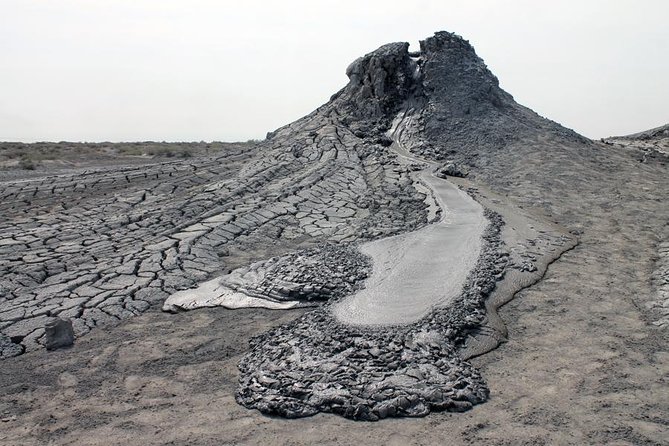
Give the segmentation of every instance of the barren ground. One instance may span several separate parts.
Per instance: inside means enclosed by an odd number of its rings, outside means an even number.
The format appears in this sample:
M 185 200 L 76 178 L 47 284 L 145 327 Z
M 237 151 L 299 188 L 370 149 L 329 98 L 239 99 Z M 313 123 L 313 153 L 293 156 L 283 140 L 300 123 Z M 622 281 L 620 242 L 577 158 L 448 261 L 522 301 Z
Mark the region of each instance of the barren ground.
M 594 143 L 514 102 L 463 38 L 442 31 L 422 42 L 420 55 L 409 55 L 407 43 L 388 44 L 357 60 L 347 70 L 351 83 L 313 113 L 272 133 L 264 143 L 158 162 L 142 162 L 142 166 L 69 167 L 55 171 L 5 171 L 0 179 L 0 358 L 0 445 L 320 444 L 669 445 L 669 290 L 669 215 L 668 158 L 656 143 L 631 139 Z M 249 263 L 328 242 L 370 241 L 423 227 L 431 212 L 424 204 L 425 195 L 412 187 L 415 177 L 411 166 L 402 166 L 387 149 L 391 142 L 384 135 L 401 104 L 416 106 L 402 140 L 413 153 L 438 162 L 449 158 L 472 171 L 467 180 L 456 180 L 485 206 L 507 212 L 506 240 L 533 252 L 535 244 L 513 225 L 533 220 L 578 239 L 578 244 L 551 263 L 541 281 L 522 290 L 499 312 L 508 332 L 508 341 L 486 355 L 476 356 L 476 339 L 460 351 L 482 374 L 490 389 L 489 400 L 464 413 L 431 413 L 425 418 L 394 418 L 374 422 L 356 422 L 328 414 L 293 420 L 268 417 L 235 403 L 239 363 L 253 336 L 299 317 L 305 310 L 209 309 L 173 314 L 159 312 L 166 296 Z M 72 348 L 45 352 L 43 325 L 50 313 L 73 319 L 78 337 Z M 487 303 L 487 324 L 500 327 L 494 315 L 496 290 Z M 355 384 L 356 375 L 348 370 L 346 379 Z
M 314 444 L 341 444 L 365 442 L 372 444 L 500 444 L 585 444 L 664 445 L 669 437 L 667 377 L 669 372 L 666 332 L 652 325 L 640 301 L 653 291 L 648 287 L 652 266 L 650 262 L 629 263 L 629 259 L 654 257 L 654 234 L 641 230 L 632 210 L 619 217 L 594 217 L 583 230 L 579 245 L 550 266 L 544 280 L 521 293 L 500 311 L 509 331 L 509 341 L 487 355 L 473 359 L 491 387 L 491 400 L 465 413 L 436 413 L 421 419 L 391 419 L 373 423 L 361 423 L 326 414 L 299 420 L 269 418 L 240 406 L 234 401 L 238 361 L 252 335 L 298 316 L 303 310 L 282 311 L 210 309 L 172 315 L 161 313 L 157 308 L 105 330 L 95 330 L 79 340 L 72 348 L 55 352 L 37 351 L 3 361 L 0 376 L 1 444 Z M 649 195 L 647 181 L 629 187 L 639 195 Z M 614 197 L 601 205 L 617 206 Z

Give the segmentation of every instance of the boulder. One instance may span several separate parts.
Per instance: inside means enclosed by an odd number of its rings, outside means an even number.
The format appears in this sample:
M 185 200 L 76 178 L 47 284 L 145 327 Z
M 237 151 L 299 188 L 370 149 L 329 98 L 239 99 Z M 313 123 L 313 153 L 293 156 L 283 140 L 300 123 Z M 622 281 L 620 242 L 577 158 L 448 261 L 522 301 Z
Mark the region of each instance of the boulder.
M 48 321 L 45 327 L 45 345 L 48 350 L 55 350 L 64 347 L 71 346 L 74 342 L 74 332 L 72 322 L 70 319 L 66 320 L 59 318 L 53 318 L 52 320 Z

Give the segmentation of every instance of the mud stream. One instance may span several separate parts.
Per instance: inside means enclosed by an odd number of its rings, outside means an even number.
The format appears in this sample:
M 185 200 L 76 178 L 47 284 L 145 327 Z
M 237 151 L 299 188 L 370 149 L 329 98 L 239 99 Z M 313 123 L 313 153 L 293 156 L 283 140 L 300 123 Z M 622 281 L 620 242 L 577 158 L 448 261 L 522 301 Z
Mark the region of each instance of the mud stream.
M 391 147 L 399 157 L 401 163 L 420 163 L 426 165 L 417 175 L 420 182 L 432 191 L 434 204 L 441 209 L 441 216 L 439 220 L 416 231 L 369 242 L 360 247 L 361 251 L 371 257 L 374 265 L 372 274 L 365 283 L 364 289 L 335 303 L 332 308 L 333 315 L 341 322 L 353 325 L 375 325 L 382 326 L 413 323 L 427 315 L 433 308 L 447 305 L 460 295 L 470 272 L 475 266 L 482 247 L 482 235 L 487 224 L 482 206 L 452 183 L 435 175 L 436 163 L 428 163 L 413 156 L 402 146 L 400 137 L 405 114 L 401 112 L 389 133 L 395 142 Z

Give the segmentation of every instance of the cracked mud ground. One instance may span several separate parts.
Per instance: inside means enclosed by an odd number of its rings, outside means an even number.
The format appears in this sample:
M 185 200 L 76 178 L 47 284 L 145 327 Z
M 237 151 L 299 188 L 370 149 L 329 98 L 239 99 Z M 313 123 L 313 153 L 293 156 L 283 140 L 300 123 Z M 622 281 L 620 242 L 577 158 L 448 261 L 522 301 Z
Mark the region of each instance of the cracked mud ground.
M 426 222 L 425 198 L 413 189 L 410 171 L 395 164 L 383 138 L 386 114 L 390 118 L 412 85 L 409 56 L 398 49 L 368 63 L 371 69 L 399 67 L 389 84 L 361 84 L 369 95 L 351 105 L 344 90 L 337 107 L 325 107 L 279 131 L 254 149 L 148 166 L 110 169 L 2 182 L 2 310 L 3 354 L 28 353 L 3 360 L 0 375 L 0 442 L 7 444 L 255 444 L 281 441 L 286 444 L 341 443 L 438 444 L 447 439 L 456 444 L 667 444 L 669 400 L 666 390 L 669 371 L 666 324 L 666 246 L 669 217 L 666 156 L 631 143 L 593 143 L 531 113 L 498 88 L 464 40 L 442 33 L 422 44 L 423 104 L 411 150 L 425 158 L 450 159 L 471 169 L 470 181 L 493 202 L 506 203 L 560 225 L 579 237 L 579 244 L 550 266 L 542 281 L 520 292 L 500 313 L 508 328 L 508 341 L 496 350 L 470 361 L 490 386 L 491 400 L 463 414 L 437 413 L 421 419 L 388 420 L 362 424 L 323 414 L 300 420 L 269 419 L 236 404 L 237 366 L 252 336 L 296 319 L 304 310 L 289 312 L 217 309 L 166 316 L 150 305 L 172 291 L 239 266 L 324 242 L 363 240 L 409 230 Z M 79 335 L 100 324 L 70 349 L 48 353 L 39 348 L 45 313 L 71 312 Z M 355 109 L 379 119 L 357 119 Z
M 309 144 L 302 155 L 283 144 L 266 144 L 260 157 L 255 150 L 233 151 L 215 157 L 145 166 L 74 173 L 0 184 L 2 220 L 1 237 L 0 322 L 3 336 L 22 350 L 32 351 L 41 345 L 47 313 L 72 319 L 77 336 L 98 325 L 114 322 L 139 314 L 177 290 L 187 288 L 219 271 L 228 269 L 250 259 L 259 259 L 324 240 L 344 241 L 396 232 L 419 224 L 423 211 L 419 195 L 410 188 L 408 174 L 394 165 L 349 134 L 341 134 L 325 120 L 319 127 L 302 129 Z M 6 356 L 19 351 L 4 341 L 2 353 Z

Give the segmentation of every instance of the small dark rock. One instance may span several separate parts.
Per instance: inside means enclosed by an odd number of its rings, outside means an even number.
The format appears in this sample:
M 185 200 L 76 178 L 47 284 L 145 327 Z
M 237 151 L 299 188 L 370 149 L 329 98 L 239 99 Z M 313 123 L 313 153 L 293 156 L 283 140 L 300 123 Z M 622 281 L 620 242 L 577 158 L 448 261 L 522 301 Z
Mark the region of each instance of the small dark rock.
M 74 342 L 74 335 L 73 326 L 71 320 L 66 320 L 59 318 L 54 318 L 45 325 L 45 345 L 47 350 L 55 350 L 64 347 L 71 346 Z

